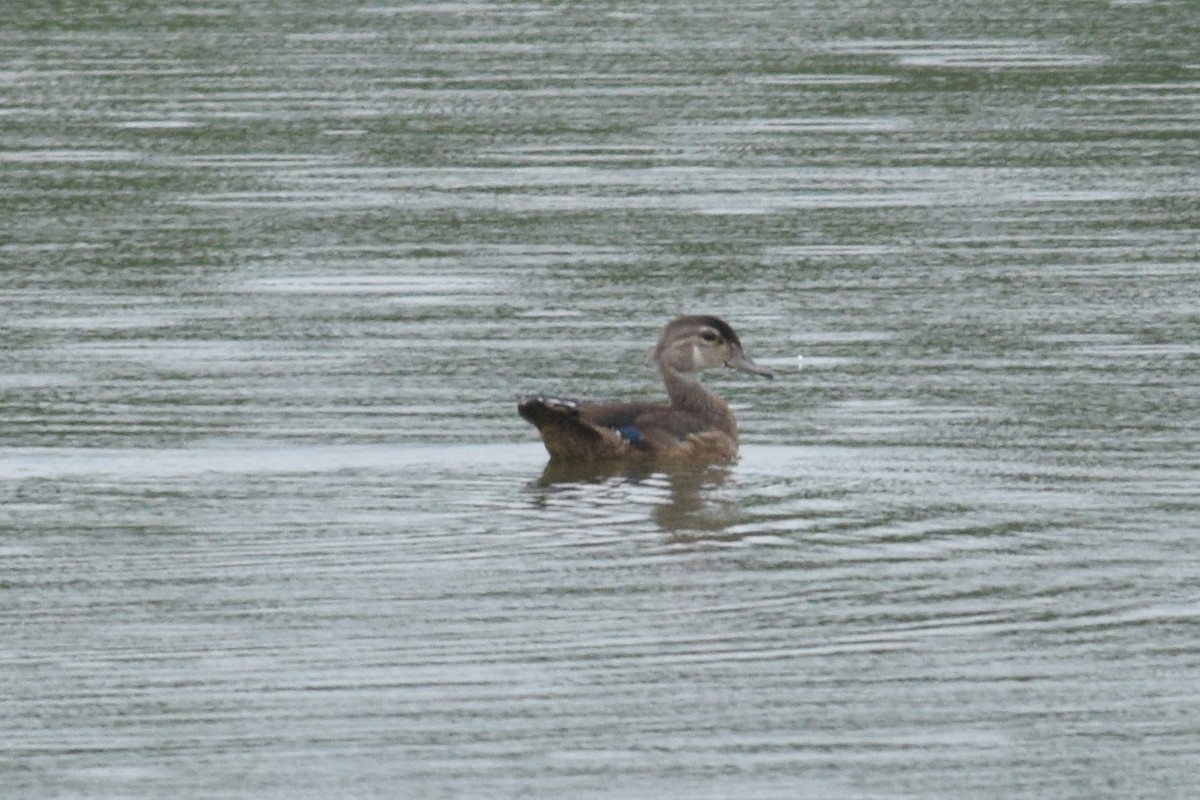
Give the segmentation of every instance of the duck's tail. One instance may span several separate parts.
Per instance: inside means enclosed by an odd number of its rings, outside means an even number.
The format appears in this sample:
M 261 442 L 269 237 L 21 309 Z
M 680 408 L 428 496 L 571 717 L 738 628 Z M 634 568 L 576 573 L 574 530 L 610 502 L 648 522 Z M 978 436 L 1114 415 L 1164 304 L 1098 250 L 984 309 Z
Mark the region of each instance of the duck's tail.
M 523 399 L 518 405 L 518 413 L 537 428 L 552 459 L 583 461 L 607 460 L 627 456 L 631 449 L 630 443 L 615 430 L 596 425 L 582 418 L 580 412 L 581 405 L 578 401 L 542 396 L 531 396 Z

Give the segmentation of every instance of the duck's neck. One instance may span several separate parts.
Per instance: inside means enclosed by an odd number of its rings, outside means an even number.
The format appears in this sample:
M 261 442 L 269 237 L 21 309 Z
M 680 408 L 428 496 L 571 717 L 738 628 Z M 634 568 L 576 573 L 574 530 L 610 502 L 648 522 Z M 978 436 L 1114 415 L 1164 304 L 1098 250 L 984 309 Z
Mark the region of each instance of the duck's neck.
M 705 388 L 701 382 L 698 373 L 680 372 L 662 364 L 661 370 L 671 408 L 692 413 L 702 418 L 706 423 L 736 439 L 737 433 L 736 421 L 727 404 L 720 398 Z

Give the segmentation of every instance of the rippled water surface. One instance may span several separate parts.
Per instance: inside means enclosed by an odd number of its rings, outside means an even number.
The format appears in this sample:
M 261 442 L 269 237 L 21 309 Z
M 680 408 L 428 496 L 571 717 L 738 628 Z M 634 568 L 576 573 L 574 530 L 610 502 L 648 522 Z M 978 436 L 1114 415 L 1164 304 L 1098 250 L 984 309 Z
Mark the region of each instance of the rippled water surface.
M 1200 56 L 1190 2 L 542 3 L 31 4 L 9 10 L 0 46 L 0 179 L 4 187 L 0 271 L 0 780 L 6 797 L 236 798 L 297 797 L 1191 798 L 1200 794 L 1200 242 Z M 727 373 L 709 379 L 740 417 L 743 456 L 729 468 L 596 474 L 544 473 L 546 454 L 513 405 L 523 392 L 652 399 L 662 393 L 646 355 L 664 321 L 685 310 L 725 316 L 777 381 Z

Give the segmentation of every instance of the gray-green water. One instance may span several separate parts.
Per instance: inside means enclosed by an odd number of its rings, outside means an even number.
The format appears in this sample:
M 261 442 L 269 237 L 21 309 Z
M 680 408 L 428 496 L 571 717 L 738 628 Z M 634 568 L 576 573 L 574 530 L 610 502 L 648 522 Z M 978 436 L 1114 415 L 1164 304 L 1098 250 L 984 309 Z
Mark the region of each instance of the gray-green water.
M 1191 2 L 500 3 L 29 4 L 7 9 L 0 45 L 0 320 L 0 785 L 6 798 L 239 798 L 295 797 L 1194 798 L 1200 790 L 1200 241 L 1200 52 Z M 645 355 L 664 320 L 684 310 L 724 315 L 778 381 L 712 376 L 740 416 L 744 455 L 729 470 L 543 482 L 544 452 L 513 406 L 524 391 L 654 399 L 660 391 Z

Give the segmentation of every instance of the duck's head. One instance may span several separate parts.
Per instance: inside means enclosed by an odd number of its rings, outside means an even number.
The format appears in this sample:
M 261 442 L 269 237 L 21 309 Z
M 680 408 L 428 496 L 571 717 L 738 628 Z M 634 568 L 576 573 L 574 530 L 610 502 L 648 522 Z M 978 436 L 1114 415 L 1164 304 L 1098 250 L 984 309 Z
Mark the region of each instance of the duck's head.
M 744 350 L 737 334 L 729 324 L 717 317 L 709 315 L 684 315 L 676 318 L 665 326 L 654 352 L 654 359 L 661 368 L 684 374 L 696 374 L 704 370 L 724 366 L 737 370 L 770 378 L 775 377 L 771 371 L 756 364 Z

